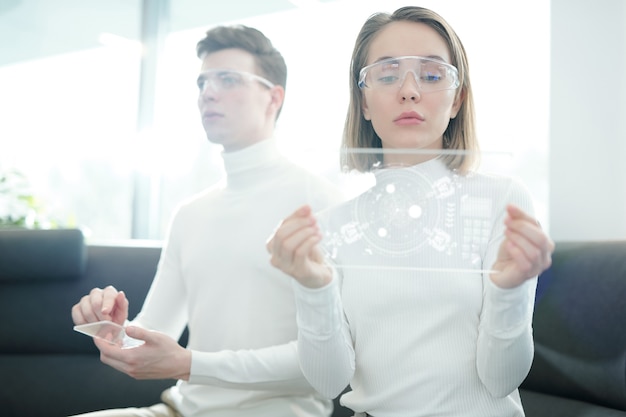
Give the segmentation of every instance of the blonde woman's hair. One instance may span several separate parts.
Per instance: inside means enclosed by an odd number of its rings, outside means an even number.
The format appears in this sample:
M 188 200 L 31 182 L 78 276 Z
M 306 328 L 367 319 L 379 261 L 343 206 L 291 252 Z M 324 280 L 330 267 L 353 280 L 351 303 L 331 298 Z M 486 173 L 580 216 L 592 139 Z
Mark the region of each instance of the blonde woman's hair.
M 393 14 L 377 13 L 368 18 L 357 37 L 353 51 L 350 69 L 350 102 L 345 123 L 341 151 L 341 165 L 343 169 L 365 172 L 382 163 L 382 153 L 368 153 L 350 152 L 354 149 L 373 148 L 382 148 L 382 141 L 373 128 L 372 123 L 364 118 L 362 112 L 363 96 L 358 84 L 360 70 L 367 65 L 369 47 L 376 36 L 389 22 L 408 21 L 426 24 L 437 32 L 447 44 L 451 57 L 451 62 L 458 70 L 460 83 L 455 98 L 463 100 L 457 116 L 451 120 L 443 135 L 443 150 L 468 151 L 443 153 L 442 159 L 450 169 L 466 172 L 478 164 L 478 143 L 476 138 L 474 106 L 466 52 L 459 38 L 450 25 L 438 14 L 426 8 L 410 6 L 397 9 Z

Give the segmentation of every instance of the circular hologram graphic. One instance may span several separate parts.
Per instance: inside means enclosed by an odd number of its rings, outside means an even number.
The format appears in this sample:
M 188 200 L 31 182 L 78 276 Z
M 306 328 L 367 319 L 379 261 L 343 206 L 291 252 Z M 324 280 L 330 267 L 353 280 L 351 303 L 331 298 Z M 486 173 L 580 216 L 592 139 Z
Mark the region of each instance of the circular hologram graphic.
M 372 251 L 393 256 L 402 256 L 414 252 L 427 244 L 434 230 L 440 222 L 442 214 L 440 199 L 437 198 L 432 180 L 417 171 L 408 169 L 390 169 L 376 173 L 376 185 L 357 198 L 353 207 L 352 218 L 356 220 L 363 235 L 362 237 Z

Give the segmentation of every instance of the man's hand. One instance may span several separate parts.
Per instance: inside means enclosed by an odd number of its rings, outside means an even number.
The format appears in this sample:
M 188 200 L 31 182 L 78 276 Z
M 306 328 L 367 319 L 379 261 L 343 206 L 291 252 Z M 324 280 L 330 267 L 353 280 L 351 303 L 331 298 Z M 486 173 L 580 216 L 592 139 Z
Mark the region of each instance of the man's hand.
M 112 286 L 108 286 L 104 289 L 96 288 L 92 289 L 88 295 L 83 296 L 79 302 L 72 307 L 71 314 L 75 325 L 105 320 L 112 321 L 123 326 L 128 317 L 128 307 L 129 303 L 123 291 L 118 291 Z
M 125 333 L 131 337 L 146 342 L 139 347 L 125 348 L 96 339 L 93 340 L 101 353 L 100 357 L 102 362 L 138 380 L 155 379 L 179 379 L 188 380 L 191 366 L 191 351 L 184 348 L 171 338 L 163 333 L 148 330 L 134 326 L 128 326 Z

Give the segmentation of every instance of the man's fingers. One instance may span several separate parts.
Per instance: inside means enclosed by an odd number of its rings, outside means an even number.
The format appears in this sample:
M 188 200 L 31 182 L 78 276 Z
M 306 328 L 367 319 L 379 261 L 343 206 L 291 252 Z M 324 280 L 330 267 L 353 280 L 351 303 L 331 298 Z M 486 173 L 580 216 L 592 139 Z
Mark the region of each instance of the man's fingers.
M 117 299 L 119 292 L 113 286 L 109 285 L 102 291 L 101 308 L 100 313 L 104 316 L 111 317 L 112 313 L 116 307 Z
M 87 320 L 83 314 L 80 303 L 78 303 L 73 306 L 71 310 L 71 314 L 73 322 L 77 325 L 87 323 Z
M 72 308 L 72 316 L 76 324 L 112 319 L 112 313 L 116 310 L 117 298 L 119 293 L 112 285 L 104 289 L 96 288 L 92 289 L 89 294 L 81 298 L 78 304 Z
M 127 326 L 125 329 L 127 335 L 130 337 L 148 342 L 152 340 L 151 336 L 154 333 L 147 330 L 137 326 Z

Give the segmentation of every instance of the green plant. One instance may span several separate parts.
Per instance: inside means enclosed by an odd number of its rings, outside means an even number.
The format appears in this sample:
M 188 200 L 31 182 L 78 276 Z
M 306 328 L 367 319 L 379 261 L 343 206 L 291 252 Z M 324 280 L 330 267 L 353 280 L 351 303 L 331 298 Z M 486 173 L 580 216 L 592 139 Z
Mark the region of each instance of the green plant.
M 39 200 L 33 195 L 29 181 L 24 174 L 14 169 L 9 170 L 0 171 L 0 228 L 13 227 L 22 227 L 34 229 L 47 228 L 55 227 L 55 224 L 46 218 L 43 206 Z

